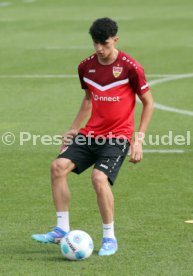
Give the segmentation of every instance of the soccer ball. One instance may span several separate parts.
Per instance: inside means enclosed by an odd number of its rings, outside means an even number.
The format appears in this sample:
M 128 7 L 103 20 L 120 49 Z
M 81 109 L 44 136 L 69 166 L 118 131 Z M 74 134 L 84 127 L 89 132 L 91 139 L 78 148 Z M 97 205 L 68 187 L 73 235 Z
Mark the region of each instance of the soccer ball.
M 72 231 L 71 231 L 61 240 L 60 245 L 61 251 L 64 257 L 70 260 L 78 260 L 85 259 L 91 256 L 92 252 L 93 252 L 94 246 L 92 239 L 89 234 L 83 231 L 79 230 L 74 230 Z

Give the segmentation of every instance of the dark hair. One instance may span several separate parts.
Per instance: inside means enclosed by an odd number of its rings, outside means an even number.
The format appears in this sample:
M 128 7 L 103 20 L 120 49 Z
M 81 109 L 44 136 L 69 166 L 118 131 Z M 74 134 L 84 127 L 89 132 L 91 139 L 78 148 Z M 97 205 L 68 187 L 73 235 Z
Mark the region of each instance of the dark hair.
M 92 25 L 89 30 L 89 34 L 90 34 L 93 40 L 93 41 L 103 43 L 110 37 L 114 37 L 117 33 L 118 29 L 118 26 L 116 22 L 111 19 L 107 17 L 103 18 L 100 18 L 94 21 Z

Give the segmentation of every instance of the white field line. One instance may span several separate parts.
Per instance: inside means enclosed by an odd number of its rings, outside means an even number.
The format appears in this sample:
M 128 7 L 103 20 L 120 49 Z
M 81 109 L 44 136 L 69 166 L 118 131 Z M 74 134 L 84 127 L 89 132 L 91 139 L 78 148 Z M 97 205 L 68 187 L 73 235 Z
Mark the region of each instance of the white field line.
M 77 75 L 73 74 L 65 74 L 61 75 L 53 74 L 48 74 L 44 75 L 38 74 L 34 74 L 36 75 L 0 75 L 0 78 L 17 79 L 44 79 L 54 78 L 58 79 L 69 78 L 77 78 Z M 182 79 L 187 78 L 191 78 L 193 77 L 193 73 L 189 73 L 189 74 L 165 75 L 158 74 L 152 75 L 154 74 L 147 75 L 147 77 L 151 76 L 151 77 L 155 76 L 156 77 L 163 77 L 163 78 L 149 81 L 150 86 L 156 85 L 159 84 L 170 81 Z M 159 109 L 160 110 L 171 112 L 184 115 L 193 116 L 193 111 L 179 109 L 157 103 L 155 102 L 154 104 L 155 108 Z
M 75 78 L 79 77 L 75 74 L 60 74 L 62 75 L 58 74 L 41 74 L 43 75 L 39 74 L 29 75 L 25 74 L 27 75 L 0 75 L 0 78 L 3 79 L 37 79 L 35 78 L 40 79 L 50 79 L 54 78 L 56 79 L 60 78 L 58 79 L 71 78 Z
M 166 75 L 164 76 L 167 76 L 161 79 L 153 80 L 149 81 L 149 83 L 151 86 L 155 85 L 159 83 L 162 83 L 175 80 L 183 79 L 187 78 L 191 78 L 193 77 L 193 73 L 187 73 L 189 74 L 185 74 L 169 75 L 168 76 Z
M 168 106 L 163 105 L 155 102 L 154 105 L 155 108 L 161 110 L 171 112 L 180 114 L 184 115 L 193 116 L 193 111 L 184 110 L 176 108 L 175 108 Z
M 0 78 L 7 78 L 9 79 L 16 78 L 20 79 L 25 78 L 43 78 L 41 79 L 48 78 L 78 78 L 78 75 L 76 74 L 24 74 L 20 75 L 14 74 L 16 75 L 0 75 Z M 163 79 L 154 80 L 150 80 L 149 83 L 152 86 L 157 84 L 158 83 L 167 82 L 165 81 L 173 80 L 173 78 L 178 79 L 176 77 L 180 76 L 180 78 L 186 78 L 187 76 L 188 75 L 188 77 L 192 77 L 193 75 L 193 73 L 189 74 L 185 74 L 186 75 L 179 74 L 181 75 L 172 74 L 166 75 L 168 74 L 146 74 L 147 77 L 159 77 Z
M 0 2 L 0 7 L 4 7 L 8 6 L 12 4 L 11 2 Z
M 15 22 L 15 20 L 10 18 L 0 18 L 0 22 Z
M 67 17 L 63 18 L 63 21 L 74 21 L 74 22 L 78 21 L 91 22 L 93 21 L 93 17 L 76 17 L 70 16 L 72 17 Z M 115 15 L 114 20 L 125 21 L 130 21 L 134 20 L 134 18 L 127 16 L 129 17 L 125 16 L 122 16 L 118 17 L 118 16 L 116 17 Z
M 66 49 L 73 50 L 89 50 L 94 48 L 90 46 L 75 46 L 77 45 L 73 46 L 73 45 L 71 46 L 47 46 L 41 49 L 46 50 L 61 50 L 65 49 L 68 50 Z
M 23 0 L 24 3 L 33 3 L 37 0 Z
M 144 149 L 143 152 L 146 153 L 176 153 L 180 154 L 186 152 L 183 150 L 176 149 L 162 150 L 156 150 L 148 149 Z
M 149 81 L 149 85 L 151 86 L 159 84 L 170 81 L 182 79 L 188 78 L 192 78 L 193 77 L 193 73 L 189 73 L 187 74 L 169 75 L 160 79 L 153 80 Z M 160 104 L 155 102 L 154 105 L 155 108 L 161 110 L 175 113 L 180 114 L 191 116 L 193 116 L 193 111 L 186 110 L 175 108 L 168 106 Z M 137 97 L 137 101 L 141 103 L 138 98 Z M 151 75 L 152 77 L 154 76 L 152 75 Z
M 12 79 L 23 79 L 28 78 L 33 79 L 38 78 L 42 79 L 47 78 L 45 79 L 50 78 L 78 78 L 78 75 L 76 74 L 25 74 L 23 75 L 0 75 L 0 78 L 4 79 L 5 78 L 10 79 L 14 78 Z M 155 75 L 151 74 L 151 77 L 155 77 L 159 76 L 157 74 Z M 169 75 L 164 75 L 162 76 L 164 77 Z M 160 78 L 162 75 L 159 75 Z M 149 76 L 148 73 L 147 76 Z
M 157 84 L 166 82 L 176 80 L 188 78 L 192 78 L 193 77 L 193 73 L 188 73 L 190 74 L 181 74 L 172 76 L 168 76 L 164 78 L 156 80 L 149 81 L 150 86 L 157 85 Z M 181 114 L 191 116 L 193 116 L 193 111 L 186 110 L 175 108 L 168 106 L 160 104 L 155 102 L 154 105 L 155 108 L 165 111 Z
M 81 21 L 88 22 L 92 22 L 93 20 L 93 18 L 63 18 L 62 22 L 63 21 L 69 21 L 80 22 L 78 21 L 83 22 Z M 115 20 L 124 21 L 132 21 L 133 19 L 134 18 L 124 17 L 114 17 Z M 4 7 L 8 6 L 12 4 L 11 2 L 2 2 L 1 4 L 0 2 L 0 7 Z M 28 3 L 30 4 L 35 2 L 38 0 L 24 0 L 21 2 L 28 4 Z M 58 46 L 51 48 L 52 50 L 55 49 L 64 48 L 61 46 Z M 65 47 L 65 49 L 71 49 L 71 47 Z M 86 48 L 85 46 L 85 49 L 89 49 L 91 48 Z M 46 46 L 44 49 L 47 48 Z M 79 47 L 76 48 L 79 49 Z M 16 20 L 11 20 L 14 21 Z M 92 48 L 93 50 L 93 47 Z
M 151 77 L 156 77 L 163 78 L 172 77 L 176 76 L 174 77 L 178 76 L 182 76 L 185 74 L 146 74 L 146 76 Z M 192 74 L 191 72 L 190 74 Z

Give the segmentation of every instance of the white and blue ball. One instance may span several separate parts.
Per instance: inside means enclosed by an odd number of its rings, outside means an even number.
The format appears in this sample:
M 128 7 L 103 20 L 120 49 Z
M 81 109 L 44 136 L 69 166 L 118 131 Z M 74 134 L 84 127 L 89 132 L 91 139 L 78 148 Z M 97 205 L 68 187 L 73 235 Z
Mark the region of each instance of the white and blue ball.
M 70 260 L 80 260 L 85 259 L 90 257 L 93 251 L 94 247 L 93 241 L 89 234 L 81 230 L 74 230 L 72 231 L 71 231 L 61 240 L 60 245 L 61 251 L 64 257 Z

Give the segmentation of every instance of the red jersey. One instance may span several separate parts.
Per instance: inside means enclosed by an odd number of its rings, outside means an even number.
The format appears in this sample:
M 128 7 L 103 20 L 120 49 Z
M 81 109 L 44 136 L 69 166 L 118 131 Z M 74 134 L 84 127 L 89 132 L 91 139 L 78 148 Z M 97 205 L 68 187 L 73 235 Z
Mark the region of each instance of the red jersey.
M 134 129 L 134 112 L 136 101 L 136 94 L 141 95 L 149 90 L 144 73 L 144 71 L 141 65 L 127 54 L 123 52 L 119 51 L 117 58 L 112 64 L 106 65 L 100 64 L 96 54 L 94 54 L 80 63 L 78 67 L 78 71 L 82 89 L 88 89 L 92 99 L 92 111 L 91 116 L 84 128 L 81 128 L 79 132 L 85 135 L 90 135 L 93 137 L 99 136 L 108 137 L 125 137 L 130 141 L 131 141 Z

